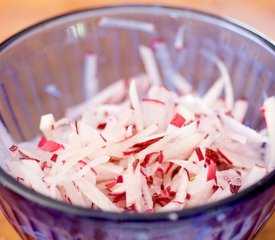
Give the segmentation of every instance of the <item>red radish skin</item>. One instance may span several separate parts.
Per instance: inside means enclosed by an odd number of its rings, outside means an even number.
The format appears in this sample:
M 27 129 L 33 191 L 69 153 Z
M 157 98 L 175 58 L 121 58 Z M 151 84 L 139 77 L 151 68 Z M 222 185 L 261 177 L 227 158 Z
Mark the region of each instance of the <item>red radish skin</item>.
M 221 151 L 222 150 L 217 149 L 218 154 L 220 154 L 225 162 L 229 164 L 229 165 L 233 165 L 232 161 L 229 160 Z
M 104 130 L 106 126 L 106 123 L 101 123 L 97 125 L 97 129 L 102 130 Z
M 216 185 L 215 184 L 212 188 L 215 193 L 219 188 L 220 187 Z
M 133 163 L 132 165 L 134 170 L 136 170 L 138 163 L 139 165 L 139 160 L 137 158 Z
M 156 152 L 152 152 L 148 154 L 147 154 L 144 159 L 142 163 L 141 162 L 141 166 L 145 167 L 146 166 L 152 161 L 154 161 L 159 157 L 160 153 Z M 163 159 L 163 156 L 162 157 Z
M 95 173 L 93 174 L 97 175 L 97 173 L 94 168 L 91 167 L 90 169 L 92 173 Z
M 230 184 L 229 187 L 230 185 L 230 189 L 231 193 L 237 193 L 239 190 L 241 186 Z
M 126 195 L 127 194 L 123 193 L 122 194 L 115 196 L 112 201 L 114 202 L 112 203 L 117 203 L 123 201 L 127 200 L 126 199 Z
M 38 143 L 38 147 L 41 148 L 47 141 L 47 140 L 45 136 L 42 136 L 39 141 Z
M 159 104 L 164 105 L 165 103 L 156 99 L 143 98 L 142 101 L 145 102 L 150 102 Z
M 40 147 L 43 151 L 51 152 L 54 152 L 58 150 L 63 148 L 63 145 L 55 142 L 51 140 L 47 141 Z
M 264 119 L 265 124 L 266 126 L 265 112 L 265 108 L 263 107 L 261 107 L 260 110 L 259 110 L 261 114 L 263 119 Z
M 53 162 L 57 162 L 56 161 L 58 157 L 58 155 L 57 154 L 53 154 L 50 160 Z
M 165 174 L 168 174 L 170 170 L 171 170 L 174 165 L 172 162 L 170 162 L 166 170 Z
M 18 148 L 18 146 L 14 145 L 13 145 L 8 149 L 12 152 L 15 152 Z
M 160 152 L 155 161 L 160 163 L 161 164 L 163 162 L 164 158 L 164 156 L 162 152 Z
M 107 142 L 106 138 L 104 138 L 104 137 L 101 133 L 100 136 L 103 140 L 105 142 Z
M 175 126 L 179 128 L 181 128 L 183 125 L 185 121 L 184 117 L 183 117 L 178 113 L 176 113 L 170 123 L 170 124 Z
M 213 179 L 217 183 L 216 171 L 217 169 L 216 163 L 210 163 L 209 167 L 208 165 L 207 181 L 209 181 Z
M 34 161 L 38 163 L 41 161 L 38 159 L 33 158 L 29 157 L 19 157 L 19 160 L 27 160 Z
M 207 160 L 209 161 L 209 160 L 214 162 L 215 163 L 219 161 L 219 157 L 217 152 L 209 148 L 206 148 L 205 155 Z
M 157 137 L 159 138 L 152 139 L 145 142 L 138 143 L 134 145 L 133 146 L 133 147 L 140 148 L 144 149 L 145 148 L 158 141 L 164 137 Z
M 120 174 L 117 178 L 116 182 L 119 183 L 123 183 L 123 176 L 121 175 Z
M 51 167 L 47 165 L 47 163 L 45 160 L 41 165 L 41 169 L 43 172 L 46 168 L 51 169 Z
M 78 136 L 79 134 L 78 123 L 79 122 L 75 121 L 75 130 L 77 134 Z
M 87 164 L 85 161 L 81 160 L 80 160 L 77 162 L 81 165 L 81 169 L 84 165 L 85 167 Z
M 204 157 L 202 152 L 200 148 L 201 147 L 197 147 L 196 149 L 195 147 L 195 151 L 199 161 L 200 161 L 204 160 Z
M 184 168 L 185 172 L 186 171 L 189 182 L 191 179 L 190 174 L 188 170 L 189 169 Z
M 112 181 L 112 182 L 105 184 L 105 187 L 110 190 L 111 189 L 118 183 L 116 181 Z
M 169 191 L 169 196 L 172 197 L 173 197 L 177 194 L 176 193 L 175 191 L 171 191 L 170 193 Z

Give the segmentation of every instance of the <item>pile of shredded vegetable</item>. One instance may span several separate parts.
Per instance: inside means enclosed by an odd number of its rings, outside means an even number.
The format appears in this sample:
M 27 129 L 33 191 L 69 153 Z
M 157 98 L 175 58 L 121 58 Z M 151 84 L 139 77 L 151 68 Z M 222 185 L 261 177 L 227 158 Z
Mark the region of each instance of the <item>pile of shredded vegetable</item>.
M 125 212 L 157 212 L 182 209 L 216 201 L 234 194 L 258 181 L 275 167 L 275 97 L 267 98 L 263 104 L 263 113 L 267 128 L 258 132 L 242 124 L 249 104 L 244 100 L 234 100 L 230 77 L 224 64 L 217 58 L 205 53 L 210 61 L 214 62 L 221 73 L 220 77 L 203 96 L 199 96 L 181 74 L 175 71 L 165 42 L 156 41 L 152 47 L 140 46 L 140 53 L 146 74 L 142 74 L 127 81 L 117 81 L 83 104 L 68 109 L 66 116 L 56 121 L 51 113 L 41 116 L 40 127 L 43 135 L 32 141 L 15 144 L 10 147 L 13 158 L 6 162 L 8 170 L 18 181 L 43 194 L 75 205 L 108 211 Z M 96 78 L 96 55 L 87 55 L 89 76 Z M 176 37 L 175 46 L 181 46 L 181 36 Z M 140 28 L 146 27 L 147 31 L 154 31 L 153 27 L 139 25 Z M 108 24 L 108 19 L 103 19 L 100 24 Z M 128 22 L 129 26 L 138 23 Z M 182 27 L 177 35 L 183 32 Z M 162 74 L 158 73 L 161 68 Z

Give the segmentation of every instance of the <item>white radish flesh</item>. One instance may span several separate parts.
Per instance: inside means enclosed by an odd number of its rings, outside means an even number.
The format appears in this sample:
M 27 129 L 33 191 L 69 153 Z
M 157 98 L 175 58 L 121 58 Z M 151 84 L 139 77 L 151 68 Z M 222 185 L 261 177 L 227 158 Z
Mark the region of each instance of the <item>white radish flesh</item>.
M 264 114 L 267 127 L 268 134 L 269 138 L 270 151 L 268 161 L 268 168 L 269 170 L 275 167 L 275 123 L 275 97 L 271 97 L 267 99 L 266 99 L 263 106 L 264 110 Z
M 99 21 L 98 23 L 99 27 L 110 28 L 119 28 L 126 29 L 143 31 L 145 32 L 152 33 L 155 31 L 155 27 L 152 23 L 139 21 L 123 19 L 106 17 L 102 17 Z

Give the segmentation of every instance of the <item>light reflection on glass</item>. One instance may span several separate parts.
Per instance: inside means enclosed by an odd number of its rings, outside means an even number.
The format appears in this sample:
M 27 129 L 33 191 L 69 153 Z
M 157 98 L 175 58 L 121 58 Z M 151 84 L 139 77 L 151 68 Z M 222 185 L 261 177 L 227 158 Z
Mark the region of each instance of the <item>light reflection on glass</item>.
M 70 26 L 66 29 L 68 38 L 69 43 L 70 42 L 72 42 L 80 38 L 84 38 L 86 34 L 86 31 L 85 24 L 81 22 L 79 22 L 75 24 Z

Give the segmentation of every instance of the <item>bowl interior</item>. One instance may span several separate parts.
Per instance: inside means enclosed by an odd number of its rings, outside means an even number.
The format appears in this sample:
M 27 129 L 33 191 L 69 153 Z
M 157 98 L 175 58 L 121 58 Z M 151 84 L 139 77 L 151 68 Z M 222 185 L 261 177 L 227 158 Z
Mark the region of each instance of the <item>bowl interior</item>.
M 25 141 L 31 139 L 39 134 L 38 124 L 42 114 L 53 113 L 57 119 L 63 116 L 67 108 L 76 105 L 89 98 L 106 86 L 120 79 L 129 79 L 144 72 L 139 52 L 139 45 L 151 46 L 153 41 L 164 41 L 167 45 L 175 69 L 185 76 L 201 95 L 212 85 L 219 76 L 219 72 L 214 63 L 210 61 L 203 53 L 205 51 L 221 59 L 225 64 L 232 79 L 235 99 L 247 99 L 249 103 L 249 109 L 244 123 L 258 130 L 264 126 L 259 110 L 264 99 L 268 96 L 274 95 L 275 87 L 274 46 L 263 38 L 237 25 L 220 18 L 194 11 L 161 7 L 143 6 L 125 6 L 83 11 L 57 18 L 41 23 L 22 32 L 3 43 L 0 48 L 0 121 L 15 141 Z M 120 28 L 101 26 L 102 17 L 112 19 L 125 19 L 154 25 L 155 31 L 135 26 L 131 28 L 124 27 Z M 96 54 L 98 58 L 98 79 L 91 83 L 89 92 L 85 80 L 85 72 L 84 67 L 86 59 L 89 54 Z M 184 37 L 183 46 L 179 49 L 175 49 L 174 44 L 176 35 L 181 26 L 184 30 Z M 2 136 L 0 142 L 5 146 L 5 140 Z M 4 161 L 3 156 L 0 161 Z
M 204 93 L 220 74 L 214 64 L 201 53 L 207 51 L 223 60 L 229 71 L 234 86 L 235 99 L 245 98 L 249 101 L 250 106 L 246 120 L 247 124 L 258 129 L 262 127 L 263 123 L 258 111 L 265 97 L 274 94 L 274 50 L 261 39 L 251 33 L 220 19 L 194 12 L 156 7 L 126 7 L 124 8 L 102 9 L 95 11 L 88 11 L 66 16 L 43 23 L 39 26 L 26 31 L 20 38 L 12 39 L 2 47 L 0 58 L 1 100 L 1 120 L 15 139 L 20 141 L 30 139 L 38 134 L 38 124 L 41 114 L 52 112 L 58 118 L 62 116 L 67 107 L 81 102 L 88 97 L 84 80 L 84 65 L 86 54 L 95 53 L 98 57 L 98 81 L 91 84 L 91 95 L 107 85 L 122 78 L 127 79 L 144 72 L 138 49 L 141 44 L 149 46 L 156 40 L 162 40 L 167 43 L 174 66 L 187 80 L 193 84 L 200 94 Z M 100 27 L 101 16 L 146 22 L 155 25 L 155 31 L 149 31 L 108 27 Z M 180 49 L 175 49 L 174 42 L 178 30 L 181 25 L 184 29 L 184 46 Z M 49 94 L 50 88 L 54 88 L 59 94 Z

